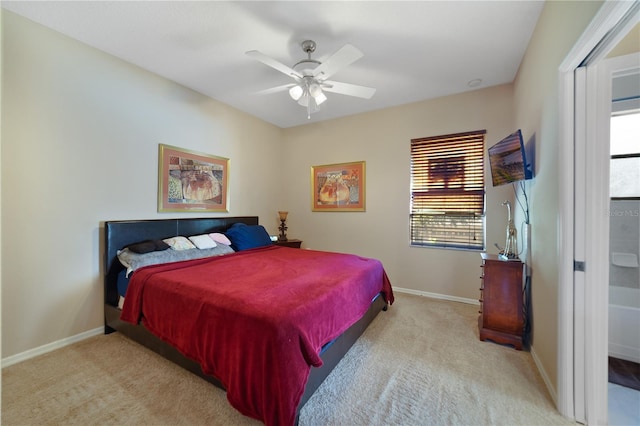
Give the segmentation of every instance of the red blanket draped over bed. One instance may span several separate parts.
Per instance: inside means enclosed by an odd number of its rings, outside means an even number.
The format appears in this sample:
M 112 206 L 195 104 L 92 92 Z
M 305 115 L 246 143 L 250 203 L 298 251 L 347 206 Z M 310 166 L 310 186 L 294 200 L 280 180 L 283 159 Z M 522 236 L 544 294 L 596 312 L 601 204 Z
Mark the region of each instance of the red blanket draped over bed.
M 228 401 L 243 414 L 261 420 L 268 425 L 292 425 L 312 366 L 318 367 L 323 363 L 318 354 L 322 346 L 341 334 L 363 316 L 375 296 L 382 291 L 388 303 L 394 302 L 391 285 L 379 260 L 351 255 L 271 246 L 217 257 L 146 267 L 135 272 L 130 281 L 121 318 L 132 323 L 142 322 L 151 332 L 174 346 L 185 355 L 199 362 L 206 374 L 213 375 L 226 387 Z

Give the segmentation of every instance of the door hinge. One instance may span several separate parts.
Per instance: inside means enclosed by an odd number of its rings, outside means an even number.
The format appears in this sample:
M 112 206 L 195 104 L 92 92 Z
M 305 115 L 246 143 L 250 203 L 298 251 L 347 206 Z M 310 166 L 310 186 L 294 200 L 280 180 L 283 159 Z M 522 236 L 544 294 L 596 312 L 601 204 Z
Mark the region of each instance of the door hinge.
M 583 261 L 578 261 L 574 260 L 574 271 L 578 271 L 583 272 L 585 271 L 586 263 Z

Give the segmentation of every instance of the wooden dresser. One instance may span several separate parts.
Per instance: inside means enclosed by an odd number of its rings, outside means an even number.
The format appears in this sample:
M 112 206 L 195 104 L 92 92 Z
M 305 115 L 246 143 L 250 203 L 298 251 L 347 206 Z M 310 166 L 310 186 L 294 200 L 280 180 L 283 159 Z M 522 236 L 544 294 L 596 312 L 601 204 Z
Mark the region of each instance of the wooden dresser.
M 518 350 L 522 350 L 524 320 L 523 303 L 523 263 L 519 261 L 511 261 L 500 260 L 497 255 L 492 255 L 485 253 L 481 253 L 482 259 L 482 270 L 480 294 L 479 338 L 483 341 L 488 339 L 497 343 L 513 345 Z

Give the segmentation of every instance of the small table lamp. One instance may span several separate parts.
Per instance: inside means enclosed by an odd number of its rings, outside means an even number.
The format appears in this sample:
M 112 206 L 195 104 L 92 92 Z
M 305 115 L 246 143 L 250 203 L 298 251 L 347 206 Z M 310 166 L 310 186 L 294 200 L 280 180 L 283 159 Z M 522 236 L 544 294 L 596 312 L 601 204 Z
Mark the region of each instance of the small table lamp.
M 288 229 L 285 222 L 286 222 L 287 217 L 288 213 L 287 211 L 278 211 L 279 217 L 281 223 L 278 228 L 280 231 L 278 238 L 279 241 L 287 241 L 286 230 Z

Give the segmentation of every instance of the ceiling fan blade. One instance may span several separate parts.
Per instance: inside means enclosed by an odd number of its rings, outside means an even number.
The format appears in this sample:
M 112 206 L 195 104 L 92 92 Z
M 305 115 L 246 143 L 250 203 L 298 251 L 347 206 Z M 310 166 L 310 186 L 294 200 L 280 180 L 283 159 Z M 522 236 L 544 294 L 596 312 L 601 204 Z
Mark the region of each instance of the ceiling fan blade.
M 297 84 L 293 83 L 284 85 L 278 86 L 271 88 L 262 90 L 255 93 L 255 94 L 260 95 L 265 95 L 284 91 L 288 90 Z
M 325 61 L 313 70 L 313 76 L 321 80 L 324 80 L 364 56 L 362 52 L 350 44 L 346 44 Z
M 275 69 L 289 76 L 296 78 L 301 78 L 303 76 L 290 67 L 272 58 L 267 56 L 260 52 L 256 50 L 252 50 L 245 53 L 248 56 L 261 62 L 266 65 Z
M 345 95 L 358 97 L 366 99 L 370 99 L 377 90 L 374 88 L 346 83 L 331 81 L 322 81 L 322 90 L 328 92 L 337 93 Z

